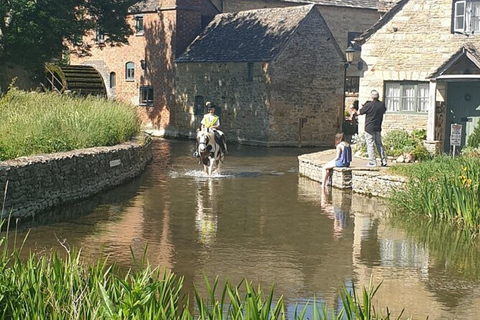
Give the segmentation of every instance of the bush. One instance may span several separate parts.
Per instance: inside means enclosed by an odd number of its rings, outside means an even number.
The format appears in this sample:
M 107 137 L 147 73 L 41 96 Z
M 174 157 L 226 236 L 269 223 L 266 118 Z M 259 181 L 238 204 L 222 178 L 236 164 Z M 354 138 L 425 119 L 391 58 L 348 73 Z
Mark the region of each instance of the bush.
M 386 133 L 383 138 L 384 147 L 386 152 L 388 156 L 392 156 L 397 157 L 401 155 L 405 152 L 412 152 L 415 147 L 417 143 L 416 139 L 410 135 L 407 131 L 403 130 L 393 130 Z M 408 151 L 410 147 L 412 149 L 409 151 Z
M 43 93 L 25 92 L 12 88 L 0 101 L 0 113 L 2 117 L 0 124 L 0 161 L 29 155 L 67 151 L 76 149 L 100 146 L 109 146 L 125 142 L 140 132 L 140 124 L 136 111 L 132 106 L 99 98 L 91 97 L 82 98 L 52 93 Z
M 480 124 L 476 126 L 475 127 L 472 134 L 468 137 L 467 141 L 467 145 L 470 147 L 474 148 L 478 148 L 480 145 Z

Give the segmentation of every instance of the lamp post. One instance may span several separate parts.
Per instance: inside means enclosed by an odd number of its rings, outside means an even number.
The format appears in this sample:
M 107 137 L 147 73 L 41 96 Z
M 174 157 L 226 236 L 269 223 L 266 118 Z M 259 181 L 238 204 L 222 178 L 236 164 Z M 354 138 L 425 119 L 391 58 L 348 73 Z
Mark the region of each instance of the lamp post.
M 349 45 L 347 49 L 345 51 L 344 74 L 343 98 L 343 102 L 342 104 L 343 108 L 342 113 L 342 118 L 345 111 L 346 90 L 347 78 L 347 70 L 352 64 L 356 51 L 352 46 L 353 45 Z M 363 69 L 363 65 L 362 61 L 359 61 L 357 65 L 354 65 L 359 71 Z

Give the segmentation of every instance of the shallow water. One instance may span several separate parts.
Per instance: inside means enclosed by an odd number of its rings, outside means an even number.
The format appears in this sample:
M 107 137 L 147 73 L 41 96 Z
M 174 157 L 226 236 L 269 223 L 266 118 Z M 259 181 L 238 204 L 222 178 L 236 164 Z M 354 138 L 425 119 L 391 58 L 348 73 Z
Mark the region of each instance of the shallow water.
M 204 275 L 213 280 L 218 275 L 221 282 L 227 279 L 236 284 L 246 277 L 267 292 L 274 283 L 276 295 L 284 295 L 289 311 L 313 298 L 328 303 L 331 308 L 340 309 L 341 305 L 337 294 L 342 286 L 360 288 L 368 285 L 371 277 L 375 283 L 384 282 L 373 302 L 378 307 L 387 307 L 396 316 L 405 307 L 404 315 L 420 319 L 475 319 L 480 309 L 479 273 L 476 266 L 480 258 L 478 249 L 470 243 L 462 244 L 457 234 L 448 230 L 438 232 L 420 224 L 407 235 L 404 227 L 392 226 L 387 216 L 387 209 L 384 201 L 336 190 L 322 194 L 320 184 L 299 176 L 297 155 L 315 151 L 314 149 L 278 148 L 271 149 L 242 146 L 231 146 L 221 174 L 210 177 L 204 174 L 191 153 L 194 143 L 185 141 L 155 141 L 154 146 L 154 160 L 142 176 L 120 187 L 83 202 L 56 210 L 44 216 L 31 230 L 26 247 L 38 251 L 60 248 L 59 240 L 66 240 L 70 247 L 81 247 L 86 258 L 108 254 L 116 261 L 127 267 L 131 265 L 130 246 L 139 257 L 148 243 L 147 255 L 151 264 L 164 266 L 185 277 L 186 286 L 204 289 Z M 18 237 L 22 237 L 27 230 L 20 230 Z

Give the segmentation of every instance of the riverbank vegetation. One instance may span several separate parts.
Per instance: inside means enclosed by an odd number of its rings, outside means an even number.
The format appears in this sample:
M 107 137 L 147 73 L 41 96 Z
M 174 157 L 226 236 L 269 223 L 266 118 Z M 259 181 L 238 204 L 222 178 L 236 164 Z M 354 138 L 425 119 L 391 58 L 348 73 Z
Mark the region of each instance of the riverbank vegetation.
M 479 235 L 480 229 L 480 158 L 472 157 L 464 157 L 453 159 L 447 156 L 440 156 L 428 161 L 407 166 L 395 166 L 390 169 L 394 173 L 409 177 L 409 181 L 405 189 L 397 190 L 391 197 L 394 212 L 413 216 L 417 215 L 427 217 L 433 221 L 444 221 L 449 222 L 469 232 L 473 238 Z
M 140 123 L 135 110 L 132 106 L 100 98 L 90 97 L 77 97 L 52 93 L 44 93 L 26 92 L 11 88 L 7 94 L 0 99 L 0 113 L 2 117 L 0 124 L 0 161 L 19 157 L 45 153 L 52 153 L 99 146 L 110 146 L 127 141 L 140 132 Z
M 406 156 L 408 153 L 412 159 L 422 161 L 432 158 L 431 157 L 428 151 L 424 146 L 423 142 L 426 138 L 426 130 L 415 130 L 409 133 L 405 130 L 398 130 L 392 130 L 387 132 L 382 138 L 383 145 L 387 156 L 392 157 L 396 159 L 400 156 Z M 352 137 L 352 146 L 355 153 L 361 156 L 367 156 L 367 147 L 364 135 L 362 134 L 357 134 Z
M 313 301 L 303 307 L 296 309 L 293 317 L 286 315 L 286 307 L 282 297 L 274 299 L 273 288 L 265 295 L 260 288 L 255 288 L 247 280 L 238 285 L 233 285 L 228 282 L 221 286 L 217 280 L 211 285 L 206 278 L 207 290 L 207 298 L 203 297 L 195 290 L 192 306 L 183 294 L 183 279 L 170 272 L 151 267 L 143 259 L 134 261 L 135 269 L 125 272 L 105 258 L 90 264 L 84 262 L 79 251 L 70 250 L 67 245 L 63 244 L 66 254 L 61 255 L 56 252 L 37 254 L 31 253 L 27 259 L 20 259 L 21 248 L 12 250 L 17 244 L 8 245 L 8 232 L 0 241 L 0 319 L 150 319 L 186 320 L 201 319 L 256 319 L 260 320 L 275 319 L 390 319 L 388 309 L 384 312 L 374 308 L 372 304 L 373 298 L 379 287 L 371 285 L 370 289 L 363 289 L 361 294 L 344 289 L 339 293 L 344 307 L 337 313 Z

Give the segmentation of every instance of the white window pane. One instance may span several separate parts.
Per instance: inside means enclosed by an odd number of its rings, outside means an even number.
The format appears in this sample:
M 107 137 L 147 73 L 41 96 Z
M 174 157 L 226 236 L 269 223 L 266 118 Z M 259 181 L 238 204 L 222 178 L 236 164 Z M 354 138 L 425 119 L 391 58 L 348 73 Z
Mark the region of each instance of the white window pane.
M 418 112 L 428 112 L 429 94 L 429 85 L 427 84 L 419 84 L 417 90 L 417 106 Z
M 413 85 L 403 85 L 402 100 L 402 105 L 401 110 L 404 111 L 414 111 L 415 101 L 415 86 Z
M 480 2 L 474 2 L 472 3 L 471 16 L 471 31 L 480 31 Z
M 454 31 L 458 31 L 460 32 L 465 31 L 465 22 L 466 2 L 464 1 L 459 1 L 455 3 L 454 24 Z
M 394 112 L 399 111 L 400 99 L 400 84 L 396 83 L 387 83 L 386 86 L 386 95 L 385 100 L 386 106 L 388 111 L 392 111 Z

